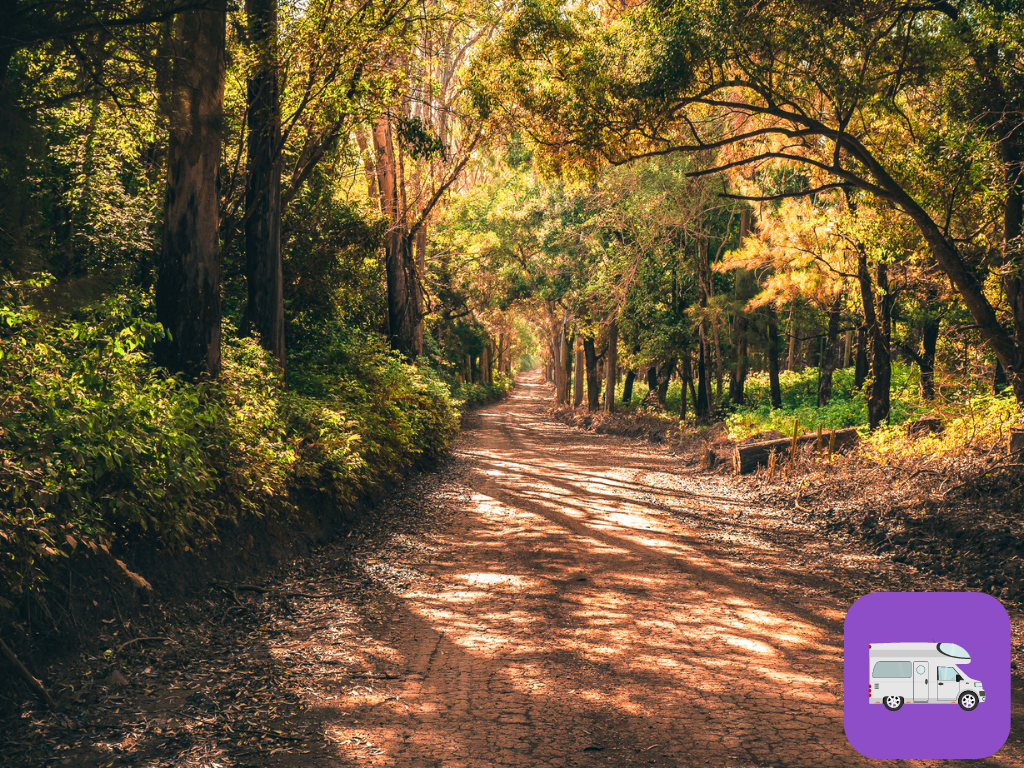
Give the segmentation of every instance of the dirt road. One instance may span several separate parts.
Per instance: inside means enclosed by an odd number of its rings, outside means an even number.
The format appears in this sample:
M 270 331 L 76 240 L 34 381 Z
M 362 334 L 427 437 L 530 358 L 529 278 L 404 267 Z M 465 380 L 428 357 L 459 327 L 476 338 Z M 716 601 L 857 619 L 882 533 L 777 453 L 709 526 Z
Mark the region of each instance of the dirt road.
M 315 760 L 325 765 L 454 766 L 696 765 L 729 766 L 867 765 L 843 737 L 842 626 L 846 606 L 866 591 L 915 587 L 915 578 L 752 506 L 729 490 L 729 482 L 685 469 L 669 452 L 624 440 L 575 431 L 553 422 L 544 412 L 551 394 L 537 379 L 527 377 L 507 401 L 476 413 L 458 448 L 460 493 L 442 483 L 451 520 L 444 530 L 411 543 L 400 564 L 422 575 L 400 585 L 378 623 L 332 627 L 291 647 L 292 654 L 330 644 L 376 670 L 370 686 L 358 680 L 322 684 L 311 696 L 324 696 L 310 713 L 333 746 Z M 1019 731 L 987 764 L 1022 766 Z M 374 645 L 368 652 L 357 647 L 370 634 Z
M 93 653 L 60 676 L 70 703 L 58 714 L 32 708 L 0 728 L 0 763 L 21 766 L 145 766 L 149 768 L 337 768 L 369 765 L 402 768 L 458 768 L 500 766 L 839 766 L 872 764 L 848 746 L 843 729 L 843 622 L 846 608 L 865 592 L 936 588 L 937 579 L 866 553 L 859 542 L 837 538 L 756 503 L 735 479 L 702 472 L 665 448 L 569 429 L 549 416 L 550 389 L 526 375 L 508 400 L 473 413 L 452 459 L 400 486 L 347 538 L 298 559 L 261 585 L 221 585 L 139 627 L 126 622 Z M 1021 727 L 1001 751 L 982 763 L 991 766 L 1024 766 Z M 1014 717 L 1023 715 L 1021 681 L 1013 680 Z

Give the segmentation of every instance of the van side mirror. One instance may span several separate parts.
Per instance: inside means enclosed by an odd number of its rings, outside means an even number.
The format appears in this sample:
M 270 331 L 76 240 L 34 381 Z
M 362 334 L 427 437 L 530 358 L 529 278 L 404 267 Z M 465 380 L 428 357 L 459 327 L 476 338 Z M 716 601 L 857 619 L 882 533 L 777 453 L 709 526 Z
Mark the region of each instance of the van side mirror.
M 959 683 L 963 681 L 963 677 L 962 676 L 958 674 L 956 677 L 956 682 Z

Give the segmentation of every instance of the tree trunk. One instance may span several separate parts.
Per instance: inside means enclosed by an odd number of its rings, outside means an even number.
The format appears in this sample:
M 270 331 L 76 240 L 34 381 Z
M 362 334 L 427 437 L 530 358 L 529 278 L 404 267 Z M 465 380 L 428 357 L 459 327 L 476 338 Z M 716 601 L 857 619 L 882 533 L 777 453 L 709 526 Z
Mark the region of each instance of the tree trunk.
M 1005 370 L 1000 361 L 997 359 L 994 367 L 992 379 L 992 392 L 995 396 L 1001 394 L 1007 387 L 1009 383 Z
M 794 306 L 791 302 L 787 331 L 788 339 L 788 348 L 787 371 L 795 371 L 796 359 L 797 337 L 796 330 L 794 326 Z
M 575 334 L 570 334 L 567 339 L 567 346 L 565 352 L 565 379 L 566 395 L 565 402 L 567 405 L 570 401 L 571 389 L 572 385 L 574 356 L 573 351 L 575 347 Z
M 857 390 L 862 388 L 867 377 L 868 363 L 867 348 L 868 340 L 867 325 L 862 325 L 857 330 L 856 354 L 855 365 L 855 380 L 854 385 Z
M 843 360 L 842 367 L 845 369 L 850 367 L 852 361 L 853 339 L 853 329 L 848 329 L 844 335 L 844 339 Z
M 985 293 L 984 286 L 973 269 L 967 264 L 956 243 L 913 197 L 909 194 L 880 166 L 872 166 L 872 172 L 878 183 L 889 195 L 889 199 L 904 211 L 914 221 L 930 249 L 932 256 L 958 292 L 976 324 L 981 335 L 1000 361 L 1006 371 L 1018 405 L 1024 405 L 1024 353 L 1017 337 L 1018 333 L 1024 333 L 1024 297 L 1018 295 L 1014 301 L 1013 312 L 1015 328 L 1013 333 L 1008 332 Z M 1011 189 L 1004 204 L 1004 232 L 1013 231 L 1015 217 L 1020 227 L 1020 209 L 1010 200 L 1017 194 Z M 1020 247 L 1018 241 L 1008 245 L 1012 250 Z M 1019 267 L 1012 272 L 1019 276 Z M 1008 169 L 1013 163 L 1003 163 Z
M 1014 139 L 1007 138 L 1000 142 L 1000 151 L 1004 169 L 1004 181 L 1006 188 L 1003 212 L 1003 241 L 1002 245 L 1004 272 L 1003 285 L 1011 310 L 1018 366 L 1017 378 L 1012 382 L 1018 406 L 1024 405 L 1024 273 L 1021 257 L 1024 252 L 1024 149 L 1019 139 L 1019 128 L 1017 128 L 1018 137 Z
M 214 0 L 207 9 L 178 13 L 173 26 L 173 56 L 170 134 L 168 145 L 167 178 L 162 251 L 156 287 L 156 315 L 169 334 L 157 346 L 157 362 L 173 372 L 180 372 L 192 378 L 205 374 L 218 376 L 221 366 L 221 257 L 219 247 L 219 172 L 222 136 L 225 64 L 226 0 Z
M 564 323 L 555 341 L 555 347 L 557 354 L 554 364 L 554 370 L 556 389 L 556 403 L 561 404 L 567 404 L 569 400 L 569 386 L 568 371 L 569 349 L 567 341 Z
M 387 286 L 389 339 L 392 348 L 411 358 L 415 358 L 417 337 L 419 284 L 414 251 L 414 237 L 410 236 L 408 221 L 400 194 L 397 164 L 391 127 L 387 116 L 382 116 L 373 128 L 373 141 L 377 159 L 376 168 L 382 213 L 388 221 L 389 228 L 385 241 L 385 269 Z
M 577 408 L 582 404 L 584 388 L 584 352 L 582 347 L 578 343 L 575 358 L 574 387 L 573 407 Z
M 941 317 L 930 314 L 922 330 L 922 353 L 918 362 L 920 373 L 920 390 L 922 398 L 927 401 L 933 400 L 935 396 L 934 365 L 938 338 L 940 333 Z M 938 301 L 937 290 L 933 300 Z
M 687 387 L 689 388 L 691 401 L 696 405 L 697 397 L 693 379 L 691 352 L 688 348 L 683 354 L 681 374 L 682 380 L 681 394 L 680 421 L 685 422 L 687 414 Z
M 588 408 L 590 412 L 596 412 L 600 407 L 601 398 L 600 395 L 600 380 L 598 375 L 597 360 L 593 338 L 584 338 L 583 344 L 585 360 L 587 383 L 587 390 Z
M 743 268 L 736 270 L 734 300 L 736 306 L 733 324 L 733 342 L 735 353 L 734 367 L 730 373 L 729 395 L 731 402 L 737 405 L 744 404 L 744 391 L 748 368 L 748 332 L 749 322 L 744 309 L 753 292 L 752 280 L 749 271 Z M 749 228 L 750 210 L 742 209 L 740 216 L 739 246 L 742 247 Z
M 703 424 L 709 423 L 711 418 L 710 389 L 708 378 L 708 342 L 705 322 L 700 322 L 697 376 L 697 390 L 695 402 L 695 417 L 698 423 Z
M 423 319 L 425 315 L 423 280 L 426 273 L 425 260 L 427 245 L 427 224 L 423 223 L 416 231 L 414 238 L 415 246 L 415 259 L 416 269 L 414 275 L 415 294 L 414 299 L 415 313 L 413 317 L 413 355 L 416 359 L 424 353 L 424 326 Z
M 677 358 L 671 357 L 658 373 L 658 384 L 657 395 L 659 404 L 663 407 L 666 405 L 667 391 L 671 378 L 675 370 L 677 363 Z
M 652 365 L 647 369 L 646 376 L 646 380 L 648 391 L 647 400 L 652 400 L 652 396 L 656 398 L 657 384 L 658 386 L 657 367 Z
M 734 343 L 736 354 L 735 364 L 730 374 L 729 395 L 731 402 L 737 405 L 744 405 L 744 388 L 747 375 L 748 353 L 748 341 L 747 337 L 748 319 L 738 313 L 734 320 L 733 329 Z
M 615 410 L 615 394 L 618 369 L 618 356 L 617 352 L 618 342 L 618 334 L 616 321 L 612 319 L 608 327 L 608 345 L 606 357 L 606 373 L 605 408 L 610 413 Z
M 631 369 L 626 372 L 624 383 L 624 388 L 621 402 L 626 405 L 630 404 L 632 401 L 634 380 L 636 379 L 636 372 Z
M 866 254 L 860 253 L 858 264 L 858 275 L 864 308 L 866 332 L 870 336 L 872 344 L 871 366 L 872 380 L 868 395 L 868 412 L 870 429 L 874 430 L 888 417 L 890 408 L 891 362 L 890 346 L 891 334 L 891 297 L 888 290 L 888 276 L 885 264 L 880 262 L 876 269 L 877 293 L 872 287 Z
M 701 313 L 699 323 L 698 384 L 695 406 L 695 417 L 699 423 L 705 424 L 710 422 L 712 408 L 709 378 L 710 356 L 710 348 L 706 315 L 708 306 L 712 279 L 705 238 L 697 238 L 696 269 L 698 280 L 698 306 Z
M 779 361 L 779 340 L 777 312 L 773 304 L 769 304 L 767 308 L 768 318 L 767 322 L 768 340 L 768 355 L 770 394 L 771 408 L 781 408 L 781 395 Z
M 284 310 L 281 244 L 281 165 L 279 153 L 281 137 L 277 50 L 278 30 L 277 0 L 246 0 L 245 7 L 248 26 L 248 40 L 252 65 L 247 84 L 247 158 L 245 244 L 248 298 L 243 331 L 257 333 L 261 343 L 284 367 L 285 359 Z
M 828 404 L 832 395 L 833 373 L 839 364 L 842 351 L 839 338 L 839 325 L 844 296 L 841 294 L 836 296 L 830 308 L 825 347 L 823 359 L 819 361 L 819 368 L 820 374 L 818 390 L 818 408 Z

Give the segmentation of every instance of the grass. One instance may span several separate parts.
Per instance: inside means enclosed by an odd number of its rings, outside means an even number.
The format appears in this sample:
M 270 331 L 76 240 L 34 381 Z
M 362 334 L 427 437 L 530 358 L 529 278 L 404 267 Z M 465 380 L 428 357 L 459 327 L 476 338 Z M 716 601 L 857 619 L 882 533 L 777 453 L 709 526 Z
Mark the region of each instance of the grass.
M 953 380 L 939 382 L 935 399 L 929 402 L 920 397 L 918 368 L 897 361 L 893 363 L 891 409 L 888 421 L 873 433 L 868 432 L 867 396 L 864 390 L 854 388 L 854 372 L 852 368 L 837 370 L 834 375 L 832 400 L 822 408 L 817 405 L 818 370 L 814 368 L 781 372 L 782 408 L 771 408 L 767 371 L 755 373 L 748 377 L 745 389 L 746 403 L 731 410 L 725 419 L 729 438 L 738 441 L 764 432 L 776 431 L 786 435 L 792 434 L 794 420 L 798 419 L 804 431 L 815 430 L 819 424 L 826 430 L 857 427 L 867 439 L 867 443 L 882 460 L 896 453 L 911 453 L 917 455 L 942 455 L 969 447 L 990 446 L 1001 440 L 1010 426 L 1023 420 L 1010 391 L 994 396 L 984 380 L 971 381 Z M 682 381 L 675 379 L 668 386 L 665 410 L 644 403 L 649 391 L 645 381 L 639 378 L 635 381 L 631 403 L 622 405 L 623 380 L 617 384 L 617 402 L 623 410 L 645 411 L 668 418 L 678 418 L 681 402 Z M 944 422 L 944 433 L 916 439 L 907 438 L 905 424 L 927 414 L 938 415 Z M 688 420 L 693 420 L 693 404 L 688 402 Z M 727 382 L 722 395 L 728 397 Z

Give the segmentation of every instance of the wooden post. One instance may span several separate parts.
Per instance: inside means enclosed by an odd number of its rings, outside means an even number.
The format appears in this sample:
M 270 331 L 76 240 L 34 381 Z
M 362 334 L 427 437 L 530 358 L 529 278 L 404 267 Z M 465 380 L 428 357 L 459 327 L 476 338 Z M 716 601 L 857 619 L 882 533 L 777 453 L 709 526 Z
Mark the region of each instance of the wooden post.
M 799 419 L 795 417 L 792 439 L 789 463 L 791 467 L 795 461 L 799 434 Z
M 815 451 L 820 451 L 822 447 L 822 437 L 823 425 L 819 422 L 817 430 L 817 439 Z

